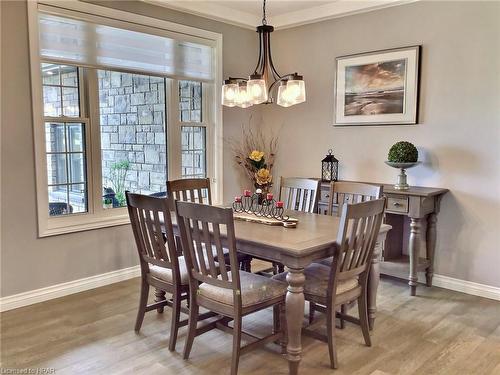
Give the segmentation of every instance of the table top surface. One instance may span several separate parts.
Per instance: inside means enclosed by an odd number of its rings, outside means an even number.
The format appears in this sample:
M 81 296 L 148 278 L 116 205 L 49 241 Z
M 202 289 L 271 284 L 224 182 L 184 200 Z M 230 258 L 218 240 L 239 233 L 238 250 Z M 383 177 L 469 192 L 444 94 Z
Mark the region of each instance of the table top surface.
M 299 220 L 295 228 L 289 228 L 239 220 L 235 220 L 234 224 L 235 228 L 235 235 L 239 251 L 241 245 L 251 245 L 260 247 L 271 250 L 274 249 L 283 254 L 286 254 L 292 257 L 307 257 L 316 252 L 331 248 L 332 252 L 336 245 L 338 228 L 340 224 L 340 217 L 307 213 L 295 211 L 288 211 L 285 213 Z M 392 226 L 385 224 L 381 225 L 380 233 L 388 232 Z M 226 234 L 221 230 L 221 236 Z

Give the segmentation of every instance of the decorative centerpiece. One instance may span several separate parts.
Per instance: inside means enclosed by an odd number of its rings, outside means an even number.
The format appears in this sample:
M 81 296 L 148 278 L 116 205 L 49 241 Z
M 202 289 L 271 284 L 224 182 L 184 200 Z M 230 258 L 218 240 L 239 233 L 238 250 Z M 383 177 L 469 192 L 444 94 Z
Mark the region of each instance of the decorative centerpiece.
M 241 219 L 249 221 L 255 221 L 271 225 L 282 225 L 286 227 L 295 227 L 297 223 L 297 219 L 296 219 L 284 214 L 284 202 L 275 200 L 272 193 L 263 193 L 262 189 L 257 189 L 254 194 L 249 190 L 244 190 L 242 196 L 236 196 L 232 205 L 233 211 L 237 214 L 244 214 L 242 215 L 235 215 L 235 217 Z
M 400 169 L 400 173 L 398 176 L 397 184 L 394 185 L 394 188 L 398 190 L 406 190 L 410 187 L 407 182 L 406 169 L 413 167 L 418 164 L 418 151 L 416 147 L 411 143 L 406 141 L 400 141 L 393 145 L 390 149 L 388 155 L 388 160 L 384 162 L 391 167 Z
M 339 161 L 334 157 L 332 149 L 329 149 L 328 154 L 322 161 L 322 168 L 321 177 L 322 181 L 328 181 L 326 182 L 334 181 L 338 181 L 338 165 Z
M 237 165 L 243 167 L 245 174 L 252 183 L 256 189 L 260 189 L 264 195 L 270 191 L 273 184 L 272 177 L 272 171 L 278 138 L 273 135 L 268 141 L 260 129 L 260 127 L 254 130 L 249 126 L 244 126 L 242 130 L 242 141 L 230 141 L 230 146 L 235 156 L 235 161 Z

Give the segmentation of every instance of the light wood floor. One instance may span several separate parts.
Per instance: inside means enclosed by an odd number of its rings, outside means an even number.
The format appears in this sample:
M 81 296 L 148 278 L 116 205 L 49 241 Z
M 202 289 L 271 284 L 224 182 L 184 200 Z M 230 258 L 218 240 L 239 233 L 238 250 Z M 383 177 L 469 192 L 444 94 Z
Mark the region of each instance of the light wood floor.
M 169 308 L 162 316 L 153 311 L 147 314 L 140 334 L 135 334 L 133 328 L 138 301 L 139 279 L 135 279 L 4 313 L 1 316 L 1 368 L 56 368 L 56 374 L 228 374 L 231 354 L 231 335 L 218 331 L 212 331 L 196 338 L 190 360 L 183 361 L 181 355 L 186 329 L 181 329 L 176 352 L 172 353 L 167 350 L 169 330 Z M 303 339 L 304 357 L 301 367 L 301 374 L 464 374 L 500 374 L 500 302 L 434 288 L 419 287 L 417 298 L 409 298 L 407 286 L 399 281 L 386 279 L 381 281 L 379 292 L 379 314 L 372 336 L 373 347 L 365 347 L 359 328 L 351 324 L 338 332 L 338 354 L 340 365 L 338 370 L 329 370 L 326 344 L 307 338 Z M 287 364 L 274 343 L 266 347 L 243 356 L 240 362 L 240 374 L 287 374 Z M 272 322 L 270 310 L 245 318 L 244 324 L 245 330 L 261 333 L 271 329 Z

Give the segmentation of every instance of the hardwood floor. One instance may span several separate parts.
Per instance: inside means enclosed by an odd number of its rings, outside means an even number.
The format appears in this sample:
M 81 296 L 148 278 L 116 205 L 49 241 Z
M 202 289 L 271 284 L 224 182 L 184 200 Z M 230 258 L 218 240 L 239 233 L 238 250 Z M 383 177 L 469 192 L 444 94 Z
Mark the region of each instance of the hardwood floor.
M 161 315 L 154 312 L 147 313 L 140 335 L 133 331 L 139 296 L 139 279 L 135 279 L 11 311 L 1 314 L 1 368 L 54 368 L 56 374 L 229 374 L 231 354 L 231 335 L 215 330 L 202 335 L 195 340 L 189 361 L 184 361 L 181 354 L 186 334 L 186 328 L 180 329 L 176 352 L 168 352 L 170 308 Z M 465 374 L 500 374 L 500 302 L 435 288 L 419 287 L 419 297 L 408 297 L 406 283 L 384 278 L 379 289 L 378 317 L 372 336 L 373 347 L 365 347 L 360 328 L 348 323 L 346 329 L 337 331 L 339 370 L 329 370 L 327 345 L 307 337 L 303 337 L 304 357 L 301 366 L 301 374 Z M 287 364 L 276 345 L 271 345 L 243 356 L 240 361 L 240 374 L 287 374 Z M 272 326 L 272 312 L 267 310 L 244 319 L 244 329 L 259 334 L 268 333 Z

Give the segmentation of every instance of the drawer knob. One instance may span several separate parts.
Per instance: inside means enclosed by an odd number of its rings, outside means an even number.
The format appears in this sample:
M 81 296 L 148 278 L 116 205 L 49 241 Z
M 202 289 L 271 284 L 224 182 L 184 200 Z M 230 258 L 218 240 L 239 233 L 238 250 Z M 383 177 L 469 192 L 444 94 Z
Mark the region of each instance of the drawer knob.
M 393 206 L 397 207 L 401 205 L 399 202 L 393 202 Z

